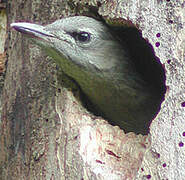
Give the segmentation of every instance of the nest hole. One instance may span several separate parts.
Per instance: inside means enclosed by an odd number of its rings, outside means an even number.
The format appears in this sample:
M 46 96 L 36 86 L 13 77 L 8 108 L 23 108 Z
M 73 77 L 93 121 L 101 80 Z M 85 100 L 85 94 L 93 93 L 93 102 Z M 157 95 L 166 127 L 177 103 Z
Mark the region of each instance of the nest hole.
M 165 71 L 162 64 L 161 63 L 159 58 L 155 56 L 154 50 L 151 44 L 146 40 L 142 37 L 142 33 L 135 27 L 122 27 L 118 26 L 120 27 L 110 27 L 111 30 L 115 37 L 122 43 L 126 46 L 131 56 L 133 62 L 132 62 L 136 70 L 145 81 L 149 84 L 155 89 L 155 93 L 157 93 L 158 101 L 160 101 L 157 106 L 158 106 L 157 111 L 153 112 L 155 117 L 158 113 L 159 112 L 161 107 L 161 103 L 163 102 L 165 93 L 166 92 L 165 79 L 166 81 Z M 101 116 L 106 119 L 107 119 L 104 115 L 97 111 L 97 109 L 85 98 L 85 95 L 83 95 L 83 101 L 86 108 L 94 114 L 100 116 Z M 150 118 L 152 119 L 148 119 L 148 123 L 144 122 L 143 127 L 145 127 L 141 130 L 136 128 L 132 130 L 132 132 L 144 134 L 148 134 L 151 121 L 155 118 Z M 114 125 L 118 125 L 119 127 L 119 124 L 111 124 Z M 124 128 L 120 127 L 124 130 L 125 130 Z M 126 129 L 126 132 L 130 132 L 128 131 Z

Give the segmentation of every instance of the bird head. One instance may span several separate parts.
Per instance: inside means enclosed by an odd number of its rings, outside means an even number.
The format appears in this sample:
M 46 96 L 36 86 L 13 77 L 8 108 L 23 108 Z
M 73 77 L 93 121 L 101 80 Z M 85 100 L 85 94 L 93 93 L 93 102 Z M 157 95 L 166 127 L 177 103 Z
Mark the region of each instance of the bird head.
M 11 27 L 20 32 L 27 35 L 36 43 L 42 47 L 45 48 L 48 53 L 64 67 L 64 63 L 60 63 L 62 57 L 68 60 L 67 64 L 69 63 L 71 67 L 74 65 L 80 67 L 80 68 L 93 73 L 104 72 L 108 71 L 111 72 L 111 70 L 117 67 L 119 70 L 120 64 L 120 53 L 123 52 L 120 48 L 120 44 L 118 43 L 110 32 L 108 27 L 101 22 L 89 17 L 83 16 L 77 16 L 65 18 L 58 20 L 51 24 L 45 26 L 29 23 L 20 22 L 11 24 Z

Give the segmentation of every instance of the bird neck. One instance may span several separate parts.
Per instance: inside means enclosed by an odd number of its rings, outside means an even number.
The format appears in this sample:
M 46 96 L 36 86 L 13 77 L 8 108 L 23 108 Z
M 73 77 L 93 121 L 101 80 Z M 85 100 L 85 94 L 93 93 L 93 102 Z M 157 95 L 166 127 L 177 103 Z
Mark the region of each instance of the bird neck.
M 122 81 L 118 81 L 113 79 L 111 80 L 106 80 L 96 76 L 89 76 L 89 74 L 84 75 L 83 77 L 90 77 L 92 78 L 79 79 L 78 83 L 82 89 L 82 90 L 87 96 L 92 103 L 100 113 L 101 117 L 102 116 L 114 125 L 118 125 L 119 126 L 128 132 L 132 131 L 140 133 L 145 133 L 145 130 L 148 129 L 150 122 L 155 116 L 159 109 L 160 103 L 159 97 L 146 86 L 135 81 L 135 87 L 133 84 L 131 87 L 132 82 L 129 84 Z
M 56 53 L 56 51 L 50 48 L 47 52 L 57 63 L 64 73 L 65 73 L 72 78 L 78 83 L 82 90 L 101 115 L 108 120 L 114 124 L 118 125 L 127 131 L 134 131 L 135 129 L 139 129 L 138 132 L 142 132 L 143 127 L 143 123 L 147 126 L 149 121 L 148 120 L 153 118 L 157 111 L 160 103 L 158 98 L 151 92 L 146 85 L 144 85 L 142 80 L 135 74 L 134 70 L 130 69 L 126 66 L 122 67 L 126 69 L 121 69 L 117 71 L 113 70 L 112 72 L 99 72 L 93 73 L 90 71 L 85 70 L 66 58 L 62 58 L 60 53 Z

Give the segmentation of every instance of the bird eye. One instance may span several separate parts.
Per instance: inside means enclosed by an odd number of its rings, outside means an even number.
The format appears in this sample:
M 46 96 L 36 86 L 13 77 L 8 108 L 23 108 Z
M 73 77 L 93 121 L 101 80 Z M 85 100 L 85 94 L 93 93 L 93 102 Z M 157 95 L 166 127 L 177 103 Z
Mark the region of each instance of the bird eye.
M 76 40 L 78 40 L 80 42 L 86 42 L 90 41 L 90 34 L 86 32 L 79 32 L 81 33 L 77 33 L 76 36 Z

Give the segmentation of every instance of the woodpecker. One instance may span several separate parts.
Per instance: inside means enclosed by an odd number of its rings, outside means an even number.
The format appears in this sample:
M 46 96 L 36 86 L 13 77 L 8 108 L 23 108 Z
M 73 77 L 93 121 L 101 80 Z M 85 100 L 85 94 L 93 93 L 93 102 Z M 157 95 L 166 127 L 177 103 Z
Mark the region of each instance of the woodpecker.
M 117 39 L 109 27 L 102 22 L 90 17 L 82 16 L 75 16 L 73 17 L 69 17 L 58 20 L 51 24 L 44 26 L 31 23 L 22 22 L 12 23 L 11 27 L 20 32 L 26 35 L 30 38 L 46 52 L 58 65 L 62 71 L 77 82 L 83 92 L 88 98 L 95 108 L 103 118 L 107 119 L 111 124 L 121 126 L 119 127 L 128 132 L 133 131 L 137 133 L 146 134 L 151 120 L 157 115 L 161 101 L 161 97 L 140 75 L 133 66 L 132 60 L 125 44 Z

